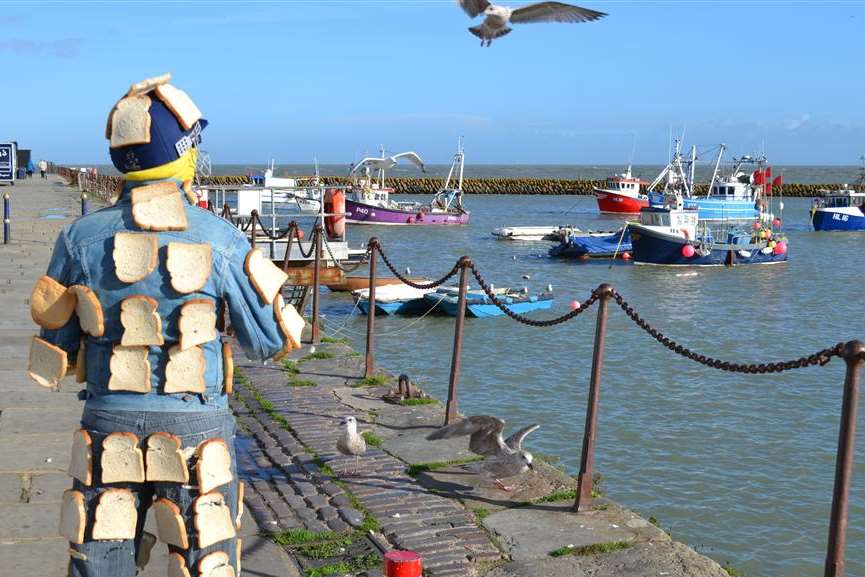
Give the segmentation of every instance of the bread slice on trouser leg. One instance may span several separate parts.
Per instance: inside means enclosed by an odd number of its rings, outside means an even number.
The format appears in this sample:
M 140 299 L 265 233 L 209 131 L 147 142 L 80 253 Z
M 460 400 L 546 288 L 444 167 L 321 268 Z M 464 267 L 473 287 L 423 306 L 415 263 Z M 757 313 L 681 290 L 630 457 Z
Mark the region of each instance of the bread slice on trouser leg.
M 152 481 L 173 482 L 185 484 L 189 483 L 189 474 L 185 457 L 181 448 L 181 439 L 174 435 L 163 432 L 158 432 L 149 436 L 147 440 L 146 461 L 146 478 L 148 482 Z
M 110 488 L 101 494 L 96 507 L 92 532 L 92 539 L 97 540 L 121 540 L 134 538 L 137 524 L 137 512 L 134 494 L 130 490 L 120 488 Z
M 242 545 L 242 539 L 237 537 L 236 542 L 236 557 L 237 575 L 241 575 L 241 567 Z
M 260 298 L 267 304 L 271 304 L 287 280 L 289 276 L 279 268 L 258 249 L 251 249 L 247 255 L 245 261 L 245 271 Z
M 93 475 L 92 450 L 92 438 L 86 429 L 79 429 L 73 433 L 73 441 L 70 462 L 68 474 L 79 481 L 86 486 L 92 485 Z
M 108 389 L 114 391 L 125 391 L 149 394 L 152 388 L 151 381 L 151 366 L 149 360 L 149 346 L 129 346 L 115 345 L 109 362 L 110 374 Z
M 76 359 L 75 374 L 76 383 L 85 383 L 87 378 L 86 367 L 86 351 L 85 346 L 86 342 L 86 338 L 81 338 L 80 341 L 79 348 Z
M 187 567 L 186 562 L 183 556 L 176 552 L 169 554 L 167 577 L 191 577 L 190 571 Z
M 178 506 L 167 498 L 162 497 L 156 500 L 152 507 L 154 512 L 160 541 L 169 545 L 173 545 L 182 549 L 189 549 L 188 533 L 180 510 Z
M 239 532 L 242 526 L 242 517 L 244 513 L 244 495 L 245 487 L 243 481 L 238 481 L 237 496 L 237 513 L 235 521 L 236 528 Z
M 232 481 L 231 464 L 232 460 L 229 449 L 224 439 L 219 438 L 205 440 L 197 447 L 196 454 L 197 459 L 196 466 L 196 476 L 199 489 L 202 494 L 207 493 L 216 488 Z
M 168 243 L 166 266 L 170 275 L 171 285 L 174 290 L 182 294 L 197 292 L 203 289 L 210 275 L 212 264 L 212 255 L 210 245 L 175 242 Z
M 162 333 L 162 322 L 158 312 L 158 302 L 153 298 L 143 295 L 134 295 L 123 300 L 121 304 L 120 320 L 123 327 L 121 342 L 122 346 L 148 346 L 155 345 L 160 346 L 164 344 L 164 339 Z
M 83 544 L 86 525 L 86 514 L 83 494 L 75 490 L 66 490 L 63 494 L 59 529 L 59 533 L 70 542 L 76 544 Z
M 235 573 L 234 569 L 230 564 L 229 556 L 225 552 L 217 551 L 204 556 L 198 563 L 199 577 L 235 577 Z
M 132 190 L 131 197 L 133 219 L 136 225 L 143 230 L 161 231 L 178 230 L 185 230 L 188 225 L 183 201 L 174 182 L 162 182 L 154 184 L 136 187 Z
M 119 232 L 114 235 L 114 244 L 112 254 L 117 278 L 122 282 L 129 284 L 143 280 L 155 269 L 158 262 L 158 239 L 156 235 L 143 233 Z
M 165 374 L 165 383 L 163 389 L 165 393 L 204 393 L 206 389 L 204 377 L 206 369 L 206 362 L 203 350 L 197 346 L 184 350 L 178 344 L 169 348 L 169 358 Z
M 142 534 L 136 555 L 136 566 L 139 571 L 143 570 L 149 563 L 151 556 L 151 552 L 157 541 L 156 536 L 144 530 Z
M 144 482 L 145 474 L 143 454 L 138 445 L 139 440 L 135 434 L 128 432 L 114 432 L 105 437 L 102 444 L 101 469 L 101 483 L 105 484 L 119 482 Z
M 31 308 L 31 316 L 34 322 L 45 329 L 58 329 L 67 324 L 75 310 L 77 300 L 75 292 L 48 276 L 42 276 L 36 283 L 32 291 L 30 300 Z
M 104 333 L 104 313 L 97 295 L 89 287 L 82 285 L 74 285 L 69 289 L 74 292 L 76 296 L 76 305 L 75 312 L 78 317 L 81 330 L 86 333 L 94 337 L 101 337 Z
M 198 539 L 198 548 L 203 549 L 215 543 L 234 538 L 236 533 L 230 510 L 226 503 L 223 495 L 217 491 L 198 496 L 193 503 L 193 513 L 194 525 Z
M 203 344 L 217 339 L 215 302 L 209 299 L 194 299 L 186 302 L 181 306 L 179 320 L 180 342 L 181 349 L 185 350 L 197 345 Z
M 68 365 L 67 353 L 62 349 L 38 337 L 33 337 L 31 344 L 29 359 L 28 375 L 40 386 L 51 389 L 58 388 L 61 380 L 65 377 Z
M 223 368 L 224 394 L 229 395 L 233 395 L 234 371 L 233 352 L 230 344 L 224 341 L 222 345 L 223 363 Z

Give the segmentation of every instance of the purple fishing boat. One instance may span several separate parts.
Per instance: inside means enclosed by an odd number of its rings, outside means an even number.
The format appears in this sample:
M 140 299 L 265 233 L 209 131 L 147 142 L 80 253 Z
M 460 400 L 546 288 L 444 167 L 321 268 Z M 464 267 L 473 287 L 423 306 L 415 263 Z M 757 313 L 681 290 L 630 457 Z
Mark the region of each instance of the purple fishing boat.
M 438 190 L 430 203 L 408 202 L 398 202 L 389 198 L 394 189 L 385 187 L 385 170 L 394 167 L 403 157 L 425 171 L 423 163 L 415 152 L 404 152 L 387 158 L 381 150 L 381 157 L 368 157 L 353 166 L 351 172 L 355 177 L 355 184 L 347 196 L 345 203 L 346 221 L 355 224 L 416 226 L 437 225 L 461 225 L 468 224 L 470 213 L 462 207 L 462 193 L 464 158 L 463 150 L 460 144 L 442 188 Z M 374 183 L 370 175 L 370 168 L 379 171 Z

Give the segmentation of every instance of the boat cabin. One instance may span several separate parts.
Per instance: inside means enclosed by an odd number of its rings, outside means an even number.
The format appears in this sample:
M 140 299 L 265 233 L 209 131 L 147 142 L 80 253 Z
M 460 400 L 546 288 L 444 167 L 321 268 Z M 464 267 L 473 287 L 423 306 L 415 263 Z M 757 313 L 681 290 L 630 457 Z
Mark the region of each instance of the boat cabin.
M 676 207 L 651 206 L 647 208 L 643 208 L 640 213 L 640 224 L 660 232 L 677 235 L 681 234 L 690 239 L 695 239 L 697 234 L 698 210 L 684 209 L 681 204 Z
M 629 196 L 633 197 L 639 195 L 640 191 L 641 179 L 632 177 L 631 166 L 629 166 L 626 172 L 612 176 L 606 179 L 606 183 L 605 190 L 612 192 L 626 193 Z
M 753 200 L 753 195 L 751 185 L 735 177 L 719 179 L 712 183 L 708 197 L 724 200 L 738 200 L 749 201 Z
M 832 192 L 825 198 L 815 200 L 815 205 L 820 208 L 845 208 L 852 207 L 859 208 L 865 206 L 865 192 L 858 192 L 853 189 L 846 188 Z

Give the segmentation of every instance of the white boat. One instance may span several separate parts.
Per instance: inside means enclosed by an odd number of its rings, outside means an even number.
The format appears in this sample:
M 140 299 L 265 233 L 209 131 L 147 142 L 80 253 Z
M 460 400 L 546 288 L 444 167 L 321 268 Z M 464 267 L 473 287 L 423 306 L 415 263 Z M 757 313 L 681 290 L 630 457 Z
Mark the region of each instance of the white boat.
M 523 227 L 500 227 L 493 230 L 491 234 L 499 240 L 522 241 L 559 241 L 576 232 L 581 232 L 579 228 L 568 226 L 525 226 Z

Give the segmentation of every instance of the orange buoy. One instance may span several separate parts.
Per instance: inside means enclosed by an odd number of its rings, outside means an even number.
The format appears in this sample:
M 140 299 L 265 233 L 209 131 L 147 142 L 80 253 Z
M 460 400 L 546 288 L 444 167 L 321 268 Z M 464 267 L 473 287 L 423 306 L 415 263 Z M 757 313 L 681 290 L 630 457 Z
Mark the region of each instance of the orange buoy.
M 345 194 L 343 190 L 339 189 L 326 189 L 324 199 L 324 209 L 326 213 L 345 213 Z M 339 216 L 325 216 L 325 227 L 329 238 L 334 239 L 343 237 L 345 233 L 345 217 L 340 214 Z

